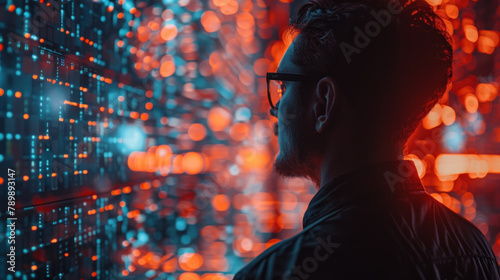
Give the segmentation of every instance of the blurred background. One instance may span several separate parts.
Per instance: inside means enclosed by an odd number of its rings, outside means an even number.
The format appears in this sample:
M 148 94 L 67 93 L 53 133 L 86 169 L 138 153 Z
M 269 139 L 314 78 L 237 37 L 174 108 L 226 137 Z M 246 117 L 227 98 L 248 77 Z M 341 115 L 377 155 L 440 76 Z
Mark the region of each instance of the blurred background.
M 315 191 L 312 183 L 304 179 L 280 179 L 271 170 L 278 148 L 277 139 L 271 131 L 276 118 L 270 116 L 266 90 L 265 72 L 275 70 L 291 39 L 283 32 L 290 17 L 306 1 L 220 0 L 109 1 L 0 0 L 0 186 L 1 192 L 0 247 L 3 257 L 7 252 L 7 198 L 8 168 L 15 170 L 16 194 L 16 273 L 7 272 L 8 263 L 0 261 L 1 279 L 177 279 L 186 280 L 231 279 L 240 268 L 268 247 L 302 230 L 302 217 Z M 433 108 L 409 142 L 408 158 L 414 161 L 427 191 L 436 199 L 475 224 L 489 240 L 498 259 L 500 255 L 500 103 L 498 96 L 500 67 L 500 8 L 495 0 L 428 0 L 445 21 L 449 32 L 454 37 L 454 80 L 440 103 Z

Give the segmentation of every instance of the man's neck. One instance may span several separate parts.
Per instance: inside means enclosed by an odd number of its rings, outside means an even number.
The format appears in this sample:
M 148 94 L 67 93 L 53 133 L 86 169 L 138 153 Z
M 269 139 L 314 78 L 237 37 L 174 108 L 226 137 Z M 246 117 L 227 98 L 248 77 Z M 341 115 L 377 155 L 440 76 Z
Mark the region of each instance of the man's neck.
M 358 149 L 356 152 L 348 152 L 350 149 L 339 149 L 339 152 L 334 152 L 325 154 L 324 159 L 321 165 L 321 179 L 320 186 L 316 186 L 316 190 L 322 186 L 331 181 L 336 177 L 340 175 L 365 165 L 394 160 L 404 160 L 403 151 L 396 151 L 392 148 L 373 148 L 368 151 L 363 152 Z

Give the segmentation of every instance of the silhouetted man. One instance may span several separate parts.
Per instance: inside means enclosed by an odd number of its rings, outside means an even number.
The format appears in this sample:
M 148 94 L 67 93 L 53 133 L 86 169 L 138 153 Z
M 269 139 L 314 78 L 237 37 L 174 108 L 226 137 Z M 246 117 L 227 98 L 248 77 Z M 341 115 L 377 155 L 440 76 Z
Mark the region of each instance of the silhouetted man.
M 280 150 L 274 166 L 277 173 L 285 177 L 305 177 L 310 179 L 318 190 L 309 205 L 303 219 L 303 231 L 291 238 L 281 241 L 265 251 L 237 273 L 234 279 L 499 279 L 498 263 L 484 235 L 471 223 L 432 198 L 423 188 L 413 162 L 403 159 L 405 144 L 422 119 L 443 95 L 452 76 L 452 47 L 444 23 L 424 0 L 398 2 L 380 1 L 345 1 L 316 1 L 305 4 L 291 21 L 291 29 L 297 35 L 282 59 L 276 73 L 268 73 L 267 77 L 271 114 L 279 119 L 274 133 L 278 136 Z

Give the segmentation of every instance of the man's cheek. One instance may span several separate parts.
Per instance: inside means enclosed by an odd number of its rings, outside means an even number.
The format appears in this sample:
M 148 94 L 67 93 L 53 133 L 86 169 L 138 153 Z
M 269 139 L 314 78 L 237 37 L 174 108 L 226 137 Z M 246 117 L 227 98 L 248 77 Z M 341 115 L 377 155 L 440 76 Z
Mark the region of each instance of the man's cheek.
M 280 108 L 278 120 L 281 121 L 280 124 L 287 126 L 293 123 L 297 119 L 298 115 L 294 107 L 284 104 L 283 104 Z

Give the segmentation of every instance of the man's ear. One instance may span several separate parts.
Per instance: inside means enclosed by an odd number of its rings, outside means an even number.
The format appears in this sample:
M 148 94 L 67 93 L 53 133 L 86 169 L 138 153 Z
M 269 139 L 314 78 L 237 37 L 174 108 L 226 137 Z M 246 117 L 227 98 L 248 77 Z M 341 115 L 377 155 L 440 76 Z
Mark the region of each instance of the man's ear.
M 314 111 L 315 129 L 318 133 L 323 132 L 328 124 L 328 123 L 332 122 L 333 116 L 333 111 L 334 107 L 338 101 L 338 86 L 336 82 L 330 77 L 325 77 L 318 81 L 315 91 Z

